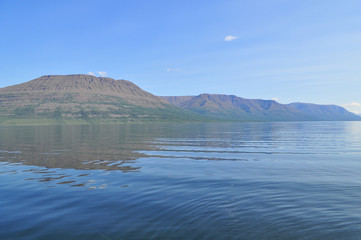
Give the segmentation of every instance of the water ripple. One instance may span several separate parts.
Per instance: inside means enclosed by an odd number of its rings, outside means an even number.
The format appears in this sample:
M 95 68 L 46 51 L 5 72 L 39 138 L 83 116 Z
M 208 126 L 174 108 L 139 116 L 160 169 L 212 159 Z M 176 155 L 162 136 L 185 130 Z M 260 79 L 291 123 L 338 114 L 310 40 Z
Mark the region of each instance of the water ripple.
M 361 125 L 356 123 L 315 123 L 178 124 L 173 125 L 55 126 L 44 126 L 0 128 L 0 211 L 4 217 L 0 219 L 0 239 L 210 239 L 359 239 L 361 219 L 361 179 L 359 175 L 361 168 Z

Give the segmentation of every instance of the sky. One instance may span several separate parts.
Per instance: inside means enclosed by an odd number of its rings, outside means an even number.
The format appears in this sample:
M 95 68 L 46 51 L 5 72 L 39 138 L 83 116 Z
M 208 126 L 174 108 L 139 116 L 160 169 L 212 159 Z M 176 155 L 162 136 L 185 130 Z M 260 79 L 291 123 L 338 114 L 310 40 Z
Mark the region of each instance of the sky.
M 300 1 L 288 0 L 197 0 L 151 0 L 56 0 L 52 1 L 22 0 L 0 0 L 0 88 L 28 81 L 44 75 L 63 74 L 91 74 L 132 81 L 143 89 L 156 95 L 167 96 L 197 95 L 203 93 L 228 94 L 246 98 L 273 99 L 281 103 L 304 102 L 323 104 L 336 104 L 344 107 L 353 112 L 361 114 L 361 0 L 304 0 Z

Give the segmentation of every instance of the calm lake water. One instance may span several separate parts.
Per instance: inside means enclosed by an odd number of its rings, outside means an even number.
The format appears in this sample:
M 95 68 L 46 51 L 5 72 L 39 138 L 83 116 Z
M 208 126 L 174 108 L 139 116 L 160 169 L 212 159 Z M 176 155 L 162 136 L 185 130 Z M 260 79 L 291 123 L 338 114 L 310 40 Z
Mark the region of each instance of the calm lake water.
M 0 126 L 0 239 L 109 239 L 310 239 L 361 239 L 361 122 L 292 122 L 288 123 L 241 123 L 138 125 L 16 126 Z

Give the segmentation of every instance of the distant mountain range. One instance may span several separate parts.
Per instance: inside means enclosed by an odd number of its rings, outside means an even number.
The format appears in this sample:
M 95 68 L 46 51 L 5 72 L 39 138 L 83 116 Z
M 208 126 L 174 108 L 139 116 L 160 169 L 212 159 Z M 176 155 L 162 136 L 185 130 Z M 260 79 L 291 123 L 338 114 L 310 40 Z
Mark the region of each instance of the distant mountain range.
M 232 95 L 210 94 L 203 94 L 196 96 L 177 96 L 159 97 L 145 91 L 129 81 L 86 75 L 48 75 L 21 84 L 0 88 L 0 121 L 36 119 L 47 119 L 59 121 L 75 120 L 92 121 L 113 121 L 132 122 L 137 121 L 146 122 L 153 121 L 157 122 L 212 121 L 296 121 L 319 120 L 361 120 L 359 116 L 349 112 L 341 107 L 333 105 L 321 105 L 301 103 L 281 104 L 273 100 L 245 99 Z
M 249 121 L 292 121 L 319 120 L 332 121 L 339 120 L 343 121 L 348 120 L 361 120 L 358 116 L 341 107 L 334 105 L 321 105 L 306 103 L 301 103 L 281 104 L 273 100 L 247 99 L 231 95 L 209 94 L 201 94 L 197 96 L 181 96 L 177 97 L 173 96 L 164 96 L 163 99 L 176 106 L 194 112 L 211 117 L 221 119 L 233 119 L 231 120 L 243 119 Z

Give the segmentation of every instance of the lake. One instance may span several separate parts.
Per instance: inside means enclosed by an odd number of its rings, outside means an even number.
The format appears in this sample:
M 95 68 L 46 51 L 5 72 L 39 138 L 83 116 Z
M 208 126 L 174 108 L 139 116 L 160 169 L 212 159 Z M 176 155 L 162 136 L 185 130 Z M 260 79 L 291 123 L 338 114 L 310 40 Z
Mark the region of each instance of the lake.
M 100 239 L 321 239 L 361 239 L 361 122 L 273 122 L 267 123 L 152 124 L 37 126 L 0 126 L 0 239 Z

